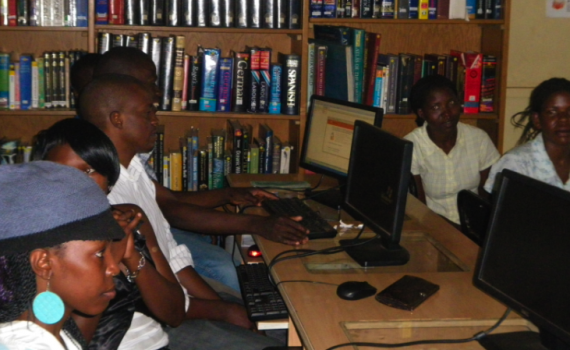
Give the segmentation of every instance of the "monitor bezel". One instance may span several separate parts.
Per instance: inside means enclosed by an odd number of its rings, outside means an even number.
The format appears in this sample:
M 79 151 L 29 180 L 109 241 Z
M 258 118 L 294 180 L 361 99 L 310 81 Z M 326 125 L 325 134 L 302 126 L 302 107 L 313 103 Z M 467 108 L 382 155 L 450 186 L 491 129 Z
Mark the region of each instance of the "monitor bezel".
M 381 235 L 383 243 L 387 249 L 393 248 L 398 249 L 401 236 L 407 202 L 408 190 L 411 174 L 410 170 L 411 166 L 413 150 L 413 143 L 398 137 L 378 127 L 374 126 L 362 121 L 357 120 L 355 123 L 349 168 L 348 177 L 346 185 L 346 194 L 343 205 L 343 209 L 370 228 L 376 233 Z M 398 199 L 396 206 L 395 214 L 390 228 L 385 228 L 380 226 L 372 219 L 363 214 L 359 209 L 354 207 L 349 201 L 349 195 L 353 185 L 353 169 L 356 156 L 355 145 L 359 140 L 358 134 L 363 127 L 383 135 L 388 138 L 401 144 L 403 148 L 403 154 L 404 158 L 399 170 L 400 180 L 396 195 Z
M 502 203 L 505 199 L 506 193 L 509 189 L 510 182 L 518 182 L 555 196 L 559 197 L 570 203 L 570 192 L 566 191 L 529 177 L 515 172 L 508 169 L 504 169 L 498 178 L 497 189 L 493 193 L 492 213 L 485 237 L 478 256 L 473 277 L 473 284 L 479 289 L 516 312 L 536 325 L 542 332 L 546 331 L 570 345 L 570 331 L 566 331 L 513 298 L 483 278 L 483 273 L 487 260 L 487 248 L 492 242 L 493 237 L 497 228 L 499 219 L 503 209 Z
M 316 95 L 311 95 L 311 102 L 305 124 L 305 129 L 303 137 L 302 147 L 299 165 L 300 167 L 313 172 L 331 177 L 338 180 L 346 180 L 346 176 L 335 171 L 306 162 L 306 158 L 309 145 L 310 130 L 314 111 L 315 101 L 322 101 L 352 108 L 359 109 L 375 113 L 374 121 L 374 125 L 381 127 L 383 121 L 384 113 L 382 108 L 375 107 L 328 97 Z

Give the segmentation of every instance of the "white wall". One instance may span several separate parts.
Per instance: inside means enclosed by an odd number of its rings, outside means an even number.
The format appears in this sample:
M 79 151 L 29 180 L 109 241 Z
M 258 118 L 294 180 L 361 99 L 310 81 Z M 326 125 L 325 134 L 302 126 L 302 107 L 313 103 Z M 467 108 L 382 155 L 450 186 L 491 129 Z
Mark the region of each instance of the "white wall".
M 510 122 L 510 117 L 517 112 L 524 110 L 528 103 L 528 98 L 533 88 L 541 82 L 552 77 L 564 77 L 570 80 L 570 27 L 570 18 L 546 18 L 546 0 L 511 0 L 508 68 L 507 72 L 506 111 L 503 139 L 503 152 L 507 151 L 514 146 L 520 134 L 520 129 L 514 129 Z

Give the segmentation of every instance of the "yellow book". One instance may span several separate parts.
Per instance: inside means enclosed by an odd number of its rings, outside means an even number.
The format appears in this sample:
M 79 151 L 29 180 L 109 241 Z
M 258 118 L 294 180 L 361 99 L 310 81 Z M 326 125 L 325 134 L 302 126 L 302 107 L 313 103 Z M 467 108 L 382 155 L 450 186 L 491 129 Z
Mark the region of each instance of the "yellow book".
M 183 191 L 182 172 L 182 155 L 180 151 L 174 151 L 170 153 L 170 189 L 174 191 Z
M 419 0 L 418 17 L 421 20 L 426 20 L 428 19 L 429 7 L 429 0 Z
M 173 84 L 172 107 L 172 111 L 182 111 L 182 96 L 184 81 L 184 60 L 185 40 L 185 36 L 177 36 L 175 46 L 176 46 L 174 67 Z

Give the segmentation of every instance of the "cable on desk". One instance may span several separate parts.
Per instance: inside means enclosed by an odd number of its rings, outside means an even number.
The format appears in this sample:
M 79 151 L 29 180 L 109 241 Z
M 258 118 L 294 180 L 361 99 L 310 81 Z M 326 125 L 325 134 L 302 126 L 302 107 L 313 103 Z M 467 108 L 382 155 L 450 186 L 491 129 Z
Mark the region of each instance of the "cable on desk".
M 456 339 L 441 339 L 421 340 L 409 342 L 401 343 L 379 343 L 357 342 L 345 343 L 333 346 L 326 349 L 327 350 L 331 350 L 351 346 L 363 346 L 381 348 L 391 348 L 404 347 L 425 344 L 450 344 L 465 343 L 473 341 L 479 340 L 486 336 L 499 327 L 502 322 L 507 318 L 511 311 L 508 307 L 505 312 L 502 316 L 493 326 L 486 330 L 481 332 L 477 333 L 470 338 Z

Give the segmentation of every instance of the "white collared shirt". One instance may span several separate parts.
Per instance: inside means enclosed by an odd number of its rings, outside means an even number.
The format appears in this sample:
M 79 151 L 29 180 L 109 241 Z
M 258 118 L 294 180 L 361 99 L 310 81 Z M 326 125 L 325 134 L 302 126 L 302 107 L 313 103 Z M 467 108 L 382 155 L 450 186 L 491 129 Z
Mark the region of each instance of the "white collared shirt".
M 503 169 L 508 169 L 565 190 L 570 191 L 570 179 L 564 184 L 559 177 L 553 164 L 546 151 L 543 136 L 540 132 L 535 139 L 515 148 L 504 155 L 492 168 L 485 186 L 485 190 L 490 193 L 493 189 L 496 177 Z
M 457 209 L 457 194 L 460 190 L 467 189 L 476 193 L 480 180 L 480 171 L 487 169 L 501 157 L 487 134 L 481 129 L 459 122 L 457 126 L 458 131 L 456 143 L 448 155 L 430 139 L 427 130 L 427 122 L 421 127 L 415 129 L 403 138 L 414 142 L 413 157 L 411 171 L 413 175 L 420 175 L 426 196 L 426 204 L 430 209 L 454 222 L 459 224 L 459 217 Z
M 65 344 L 65 348 L 54 335 L 38 325 L 30 321 L 13 321 L 0 324 L 0 349 L 13 350 L 27 350 L 31 349 L 36 350 L 81 350 L 79 343 L 67 335 L 66 331 L 61 331 L 60 336 Z

